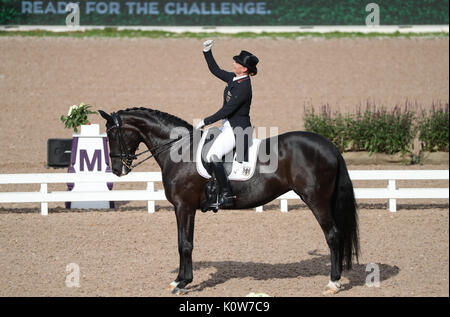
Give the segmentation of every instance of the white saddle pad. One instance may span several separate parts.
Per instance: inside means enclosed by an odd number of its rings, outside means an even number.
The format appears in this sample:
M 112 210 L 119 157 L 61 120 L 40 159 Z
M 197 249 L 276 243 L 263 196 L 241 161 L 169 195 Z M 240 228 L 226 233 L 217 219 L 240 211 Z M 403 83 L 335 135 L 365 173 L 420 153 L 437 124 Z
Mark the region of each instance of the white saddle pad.
M 248 156 L 249 161 L 244 163 L 240 163 L 236 161 L 236 153 L 234 157 L 232 164 L 232 170 L 228 177 L 229 180 L 238 181 L 245 181 L 251 178 L 255 172 L 258 153 L 261 140 L 253 138 L 252 143 L 249 149 Z M 208 173 L 203 165 L 201 157 L 202 153 L 202 149 L 205 142 L 206 136 L 208 134 L 206 130 L 203 134 L 197 149 L 196 158 L 196 167 L 199 174 L 203 177 L 208 179 L 212 176 Z

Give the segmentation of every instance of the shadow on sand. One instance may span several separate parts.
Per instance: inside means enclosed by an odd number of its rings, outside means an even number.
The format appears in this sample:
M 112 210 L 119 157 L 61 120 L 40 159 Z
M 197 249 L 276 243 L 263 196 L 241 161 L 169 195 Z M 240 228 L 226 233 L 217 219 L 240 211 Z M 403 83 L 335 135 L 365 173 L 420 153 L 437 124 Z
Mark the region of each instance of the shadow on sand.
M 329 254 L 318 254 L 316 249 L 307 253 L 314 257 L 294 263 L 284 263 L 276 264 L 228 261 L 209 262 L 205 261 L 192 263 L 194 271 L 206 268 L 214 268 L 215 272 L 211 274 L 209 279 L 198 284 L 188 286 L 188 291 L 201 291 L 208 288 L 212 288 L 233 279 L 238 279 L 250 277 L 256 280 L 284 279 L 289 278 L 296 278 L 320 276 L 330 277 L 330 258 Z M 361 264 L 355 263 L 351 271 L 344 271 L 342 276 L 348 279 L 350 283 L 342 285 L 342 291 L 346 291 L 356 286 L 362 286 L 366 284 L 366 278 L 373 270 L 366 271 L 366 264 Z M 399 267 L 386 264 L 381 264 L 377 263 L 380 273 L 380 282 L 397 275 L 400 271 Z M 177 274 L 177 270 L 172 272 Z

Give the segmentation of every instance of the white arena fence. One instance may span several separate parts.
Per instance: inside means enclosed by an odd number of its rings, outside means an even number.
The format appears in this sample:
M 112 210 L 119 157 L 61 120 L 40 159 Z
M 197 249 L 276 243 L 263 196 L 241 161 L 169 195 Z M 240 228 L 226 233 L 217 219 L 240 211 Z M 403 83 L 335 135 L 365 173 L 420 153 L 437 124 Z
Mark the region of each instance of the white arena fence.
M 40 184 L 40 192 L 0 192 L 0 203 L 40 203 L 42 215 L 48 215 L 48 203 L 52 202 L 107 201 L 147 201 L 148 212 L 152 214 L 155 210 L 155 201 L 167 201 L 163 190 L 154 191 L 154 182 L 162 182 L 162 176 L 160 172 L 133 172 L 120 178 L 110 173 L 92 173 L 86 174 L 64 173 L 16 174 L 0 174 L 0 185 L 17 184 Z M 449 199 L 449 188 L 397 188 L 397 180 L 449 180 L 449 170 L 349 170 L 351 180 L 387 180 L 387 186 L 379 188 L 354 188 L 356 199 L 381 199 L 389 201 L 389 211 L 396 212 L 396 199 Z M 48 192 L 48 184 L 65 183 L 103 183 L 107 182 L 118 183 L 143 182 L 147 184 L 146 190 L 115 190 L 98 192 L 62 191 Z M 288 200 L 301 199 L 291 190 L 277 198 L 280 202 L 280 208 L 282 212 L 288 212 Z M 264 206 L 258 206 L 255 211 L 262 212 Z
M 40 192 L 0 192 L 0 203 L 41 203 L 41 215 L 48 215 L 48 202 L 78 202 L 101 201 L 148 201 L 148 212 L 152 214 L 155 210 L 155 201 L 167 201 L 166 197 L 163 190 L 154 191 L 154 182 L 162 182 L 162 176 L 160 172 L 135 172 L 122 177 L 118 177 L 111 173 L 91 173 L 87 174 L 65 173 L 16 174 L 0 174 L 0 184 L 40 184 Z M 69 183 L 107 183 L 109 182 L 116 183 L 145 182 L 147 185 L 145 190 L 130 190 L 92 191 L 85 192 L 79 191 L 60 191 L 48 192 L 48 184 Z

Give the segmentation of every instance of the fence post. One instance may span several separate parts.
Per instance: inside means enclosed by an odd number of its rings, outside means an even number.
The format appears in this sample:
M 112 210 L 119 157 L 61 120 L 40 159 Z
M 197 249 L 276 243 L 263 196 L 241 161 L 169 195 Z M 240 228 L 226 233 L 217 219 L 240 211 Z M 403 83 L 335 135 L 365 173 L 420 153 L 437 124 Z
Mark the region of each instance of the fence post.
M 48 187 L 46 183 L 42 184 L 41 184 L 40 188 L 40 192 L 42 196 L 42 199 L 45 199 L 47 195 L 48 191 Z M 48 202 L 41 202 L 41 215 L 46 216 L 48 215 Z
M 148 200 L 147 204 L 148 206 L 148 213 L 154 213 L 155 211 L 155 201 L 153 200 Z M 147 182 L 147 191 L 150 196 L 154 193 L 154 182 Z
M 281 199 L 280 202 L 280 206 L 281 212 L 288 212 L 288 203 L 287 199 Z
M 396 199 L 389 198 L 389 211 L 391 212 L 395 212 L 397 211 L 396 204 Z M 396 190 L 396 181 L 394 180 L 389 180 L 388 183 L 388 189 L 389 193 L 394 193 Z

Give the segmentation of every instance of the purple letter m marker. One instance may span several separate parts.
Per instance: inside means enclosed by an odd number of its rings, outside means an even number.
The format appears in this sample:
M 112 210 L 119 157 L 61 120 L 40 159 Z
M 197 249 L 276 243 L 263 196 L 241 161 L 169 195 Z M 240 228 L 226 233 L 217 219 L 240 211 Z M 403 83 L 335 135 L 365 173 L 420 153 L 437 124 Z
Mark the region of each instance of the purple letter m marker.
M 86 150 L 80 150 L 80 171 L 84 171 L 84 162 L 86 162 L 88 170 L 89 171 L 93 171 L 96 163 L 98 160 L 97 170 L 100 171 L 102 170 L 101 165 L 101 150 L 97 149 L 99 150 L 95 150 L 92 161 L 90 161 Z

